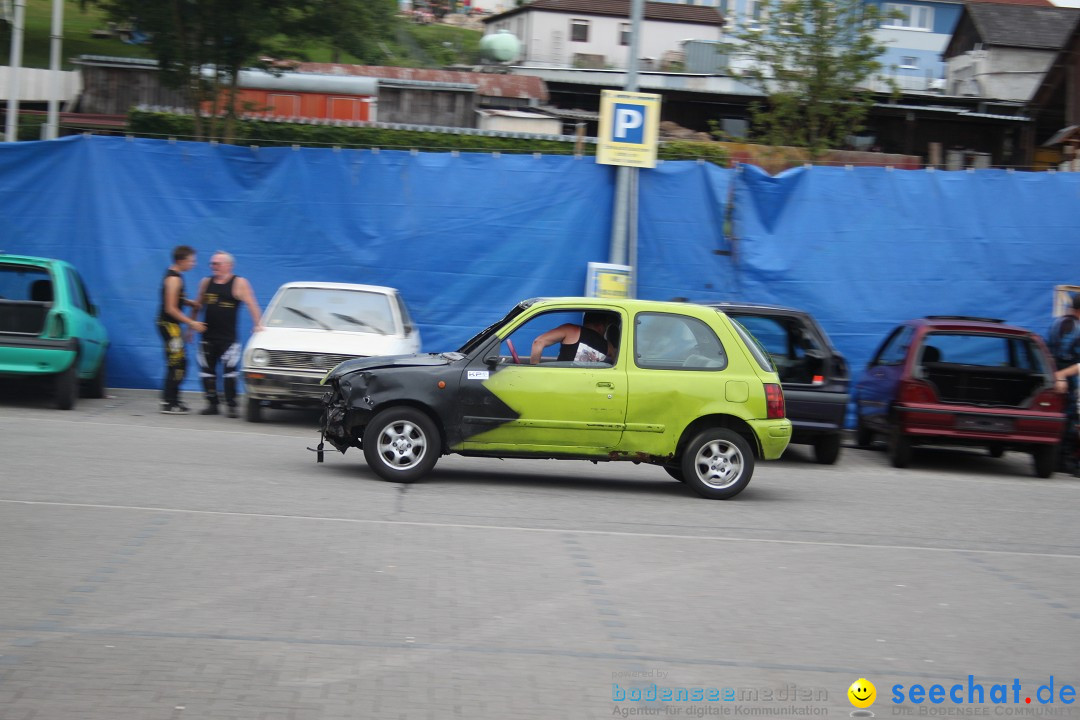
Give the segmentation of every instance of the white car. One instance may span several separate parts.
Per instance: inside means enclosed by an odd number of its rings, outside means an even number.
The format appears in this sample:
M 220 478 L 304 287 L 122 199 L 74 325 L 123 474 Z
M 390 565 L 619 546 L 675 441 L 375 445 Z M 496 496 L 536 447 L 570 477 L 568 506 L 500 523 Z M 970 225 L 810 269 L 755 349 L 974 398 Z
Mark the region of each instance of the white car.
M 263 330 L 252 335 L 243 352 L 243 376 L 246 388 L 246 420 L 259 423 L 264 406 L 316 406 L 326 391 L 320 382 L 327 372 L 346 360 L 366 357 L 419 353 L 421 343 L 419 331 L 413 323 L 398 291 L 394 288 L 368 285 L 316 282 L 293 282 L 280 286 L 262 318 Z

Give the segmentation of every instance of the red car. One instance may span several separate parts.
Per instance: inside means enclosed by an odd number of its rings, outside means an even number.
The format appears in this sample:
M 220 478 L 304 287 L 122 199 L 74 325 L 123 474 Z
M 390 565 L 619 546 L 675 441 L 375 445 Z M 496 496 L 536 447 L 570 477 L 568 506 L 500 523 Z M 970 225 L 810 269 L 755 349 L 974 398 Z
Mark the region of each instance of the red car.
M 1040 337 L 1031 331 L 990 319 L 953 316 L 931 316 L 906 322 L 893 330 L 876 352 L 854 391 L 858 445 L 868 446 L 876 432 L 886 436 L 890 461 L 896 467 L 904 468 L 910 463 L 912 446 L 922 444 L 984 446 L 994 458 L 1011 449 L 1033 455 L 1035 475 L 1048 478 L 1054 470 L 1065 417 L 1065 395 L 1054 390 L 1052 359 Z

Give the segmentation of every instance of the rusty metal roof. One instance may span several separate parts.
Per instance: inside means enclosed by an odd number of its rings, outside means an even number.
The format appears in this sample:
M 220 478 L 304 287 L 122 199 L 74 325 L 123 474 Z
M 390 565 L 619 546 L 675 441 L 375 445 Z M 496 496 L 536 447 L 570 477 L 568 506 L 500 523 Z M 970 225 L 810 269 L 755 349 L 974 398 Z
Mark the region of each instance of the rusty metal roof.
M 534 76 L 398 67 L 305 62 L 294 65 L 296 72 L 362 76 L 393 80 L 415 81 L 429 83 L 470 84 L 477 86 L 476 93 L 481 96 L 532 99 L 542 102 L 548 101 L 547 86 L 541 78 Z
M 488 23 L 496 21 L 521 13 L 534 10 L 565 13 L 614 16 L 630 18 L 630 0 L 535 0 L 511 10 L 484 18 L 481 22 Z M 721 13 L 714 7 L 679 4 L 671 2 L 645 2 L 644 19 L 649 20 L 717 25 L 722 22 Z

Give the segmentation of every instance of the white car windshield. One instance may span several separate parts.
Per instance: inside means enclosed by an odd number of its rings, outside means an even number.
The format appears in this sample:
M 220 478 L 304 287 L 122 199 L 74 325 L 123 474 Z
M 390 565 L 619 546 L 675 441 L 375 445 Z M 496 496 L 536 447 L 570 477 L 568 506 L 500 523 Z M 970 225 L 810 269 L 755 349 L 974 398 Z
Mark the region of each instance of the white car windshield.
M 382 293 L 331 288 L 312 288 L 294 287 L 284 291 L 274 304 L 263 323 L 268 327 L 313 329 L 384 334 L 396 334 L 390 296 Z

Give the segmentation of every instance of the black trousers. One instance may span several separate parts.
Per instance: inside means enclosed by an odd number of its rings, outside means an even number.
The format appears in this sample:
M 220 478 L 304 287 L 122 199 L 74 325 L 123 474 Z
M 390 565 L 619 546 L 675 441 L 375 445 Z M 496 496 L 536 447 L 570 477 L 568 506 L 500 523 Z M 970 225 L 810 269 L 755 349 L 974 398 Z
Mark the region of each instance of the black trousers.
M 224 393 L 225 402 L 232 407 L 236 406 L 237 371 L 240 362 L 241 350 L 239 343 L 234 340 L 220 340 L 211 338 L 200 341 L 197 358 L 206 398 L 210 405 L 219 405 L 219 397 L 217 387 L 217 367 L 220 362 L 222 366 Z
M 158 320 L 158 330 L 164 344 L 166 363 L 166 373 L 162 397 L 163 402 L 167 404 L 174 404 L 179 402 L 179 388 L 186 374 L 187 360 L 182 328 L 178 323 Z

